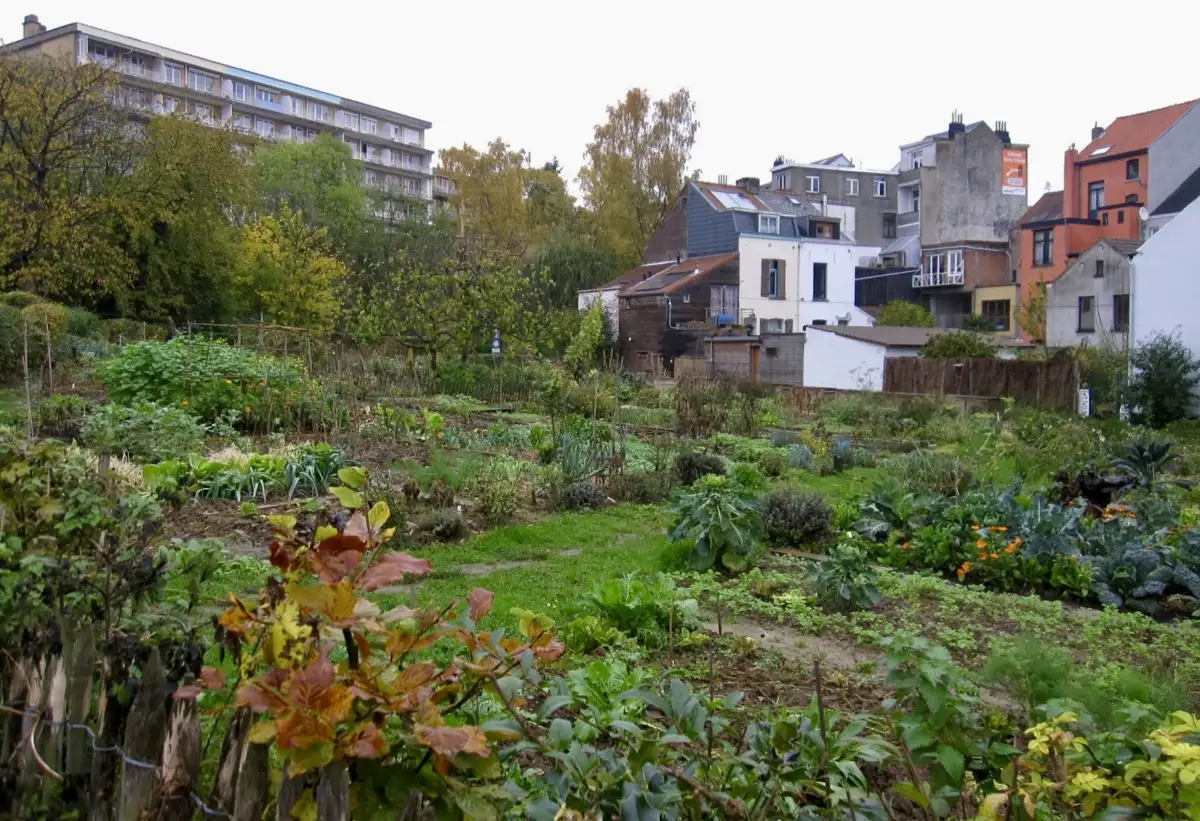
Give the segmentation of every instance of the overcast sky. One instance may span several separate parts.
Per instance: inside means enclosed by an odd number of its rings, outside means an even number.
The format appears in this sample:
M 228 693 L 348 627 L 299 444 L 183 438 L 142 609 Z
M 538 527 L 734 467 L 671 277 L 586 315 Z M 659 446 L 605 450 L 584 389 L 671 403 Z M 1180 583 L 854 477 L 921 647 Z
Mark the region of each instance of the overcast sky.
M 569 177 L 575 177 L 594 126 L 629 87 L 642 86 L 657 98 L 685 85 L 697 103 L 700 126 L 692 162 L 708 180 L 754 175 L 766 179 L 776 154 L 804 162 L 840 152 L 866 167 L 891 167 L 899 158 L 898 146 L 944 128 L 955 108 L 969 121 L 1006 119 L 1014 141 L 1030 143 L 1030 202 L 1048 183 L 1061 188 L 1063 152 L 1071 142 L 1086 145 L 1093 122 L 1200 97 L 1200 74 L 1195 70 L 1195 26 L 1182 0 L 1127 2 L 1045 0 L 996 4 L 918 0 L 910 2 L 721 2 L 470 0 L 336 3 L 316 0 L 166 3 L 161 0 L 24 0 L 5 4 L 0 36 L 7 42 L 20 38 L 22 16 L 34 12 L 48 28 L 76 21 L 429 120 L 428 146 L 437 149 L 466 142 L 481 147 L 496 136 L 531 152 L 538 165 L 557 156 Z

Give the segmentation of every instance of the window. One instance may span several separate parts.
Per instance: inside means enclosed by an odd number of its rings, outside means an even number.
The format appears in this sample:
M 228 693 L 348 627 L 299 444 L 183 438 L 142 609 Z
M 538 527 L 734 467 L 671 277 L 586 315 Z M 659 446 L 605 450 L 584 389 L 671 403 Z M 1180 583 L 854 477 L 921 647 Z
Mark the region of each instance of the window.
M 275 123 L 271 120 L 260 118 L 256 119 L 256 131 L 260 136 L 269 138 L 275 136 Z
M 1123 210 L 1117 212 L 1117 220 L 1118 224 L 1124 224 L 1125 220 L 1125 213 Z
M 1094 296 L 1082 296 L 1078 298 L 1077 319 L 1077 332 L 1082 333 L 1092 332 L 1095 330 L 1094 315 Z
M 134 76 L 145 77 L 149 76 L 149 66 L 148 61 L 145 57 L 132 55 L 125 60 L 122 70 L 126 73 Z
M 947 272 L 953 274 L 963 274 L 963 250 L 952 250 L 947 253 Z
M 846 180 L 846 196 L 858 196 L 859 192 L 859 178 L 849 177 Z
M 684 293 L 682 298 L 682 302 L 686 304 L 691 303 L 691 293 Z
M 233 86 L 233 98 L 238 101 L 245 102 L 249 102 L 251 98 L 250 93 L 250 88 L 249 84 L 234 81 Z
M 164 82 L 171 85 L 178 86 L 183 86 L 183 76 L 182 67 L 168 63 L 164 65 Z
M 146 107 L 148 100 L 146 92 L 141 89 L 128 88 L 124 90 L 125 100 L 128 105 L 135 108 L 142 108 Z
M 884 238 L 895 238 L 897 234 L 897 230 L 896 215 L 885 213 L 882 218 L 883 222 L 882 234 Z
M 923 165 L 923 150 L 917 150 L 909 153 L 909 164 L 908 162 L 909 169 L 920 169 Z
M 1139 202 L 1138 195 L 1134 194 L 1126 195 L 1125 202 L 1127 204 L 1136 204 Z
M 1109 214 L 1106 210 L 1101 216 L 1101 221 L 1103 225 L 1109 225 Z
M 946 260 L 944 254 L 938 253 L 931 253 L 926 258 L 927 273 L 934 274 L 945 274 L 945 267 Z
M 729 209 L 736 209 L 756 211 L 759 210 L 749 198 L 742 194 L 737 192 L 715 191 L 713 194 L 717 199 L 720 204 Z
M 1091 182 L 1088 187 L 1088 199 L 1089 219 L 1098 219 L 1099 210 L 1104 207 L 1105 201 L 1104 182 Z
M 308 101 L 307 106 L 307 115 L 309 119 L 325 122 L 330 122 L 330 110 L 328 106 L 318 103 L 312 101 Z
M 213 117 L 213 111 L 212 107 L 206 104 L 194 103 L 189 103 L 188 108 L 188 113 L 202 122 L 210 122 Z
M 188 69 L 188 87 L 197 92 L 209 94 L 213 94 L 214 84 L 214 77 L 210 75 L 199 72 L 193 69 Z
M 360 156 L 360 148 L 359 143 L 355 140 L 346 139 L 345 142 L 350 148 L 353 158 L 358 159 Z
M 820 193 L 820 176 L 807 176 L 807 193 Z
M 989 320 L 994 330 L 1007 332 L 1010 328 L 1010 300 L 984 300 L 981 304 L 980 315 Z
M 163 107 L 166 112 L 169 113 L 176 111 L 180 103 L 178 98 L 168 96 L 164 98 Z
M 1140 171 L 1139 166 L 1139 160 L 1135 158 L 1127 160 L 1126 165 L 1126 180 L 1138 180 Z
M 825 301 L 827 298 L 827 264 L 822 262 L 813 263 L 813 301 Z
M 886 197 L 887 193 L 887 185 L 886 178 L 881 176 L 875 176 L 873 183 L 873 195 L 876 197 Z
M 711 289 L 710 304 L 710 313 L 717 315 L 724 314 L 733 315 L 737 313 L 738 305 L 738 286 L 732 285 L 712 285 Z
M 291 114 L 298 117 L 304 116 L 306 109 L 306 102 L 303 98 L 293 97 L 291 100 Z
M 402 140 L 407 143 L 417 145 L 421 145 L 421 133 L 419 130 L 407 127 L 402 128 Z
M 912 204 L 911 212 L 919 213 L 920 209 L 920 189 L 918 185 L 912 188 L 911 200 Z
M 815 319 L 812 323 L 813 326 L 827 326 L 827 321 L 823 319 Z
M 775 215 L 760 214 L 759 217 L 759 233 L 764 234 L 779 234 L 779 217 Z
M 90 53 L 91 61 L 108 66 L 115 65 L 118 58 L 116 46 L 98 43 L 91 44 Z
M 770 260 L 768 264 L 768 296 L 771 298 L 779 298 L 780 294 L 780 273 L 778 260 Z
M 761 333 L 783 333 L 783 327 L 784 321 L 780 318 L 763 318 L 761 325 Z
M 788 176 L 785 172 L 774 176 L 774 186 L 776 190 L 785 191 L 789 189 L 788 180 Z
M 1104 260 L 1096 260 L 1094 268 L 1094 277 L 1098 278 L 1102 278 L 1104 276 L 1105 270 Z
M 377 134 L 377 122 L 374 118 L 361 117 L 361 128 L 362 132 L 370 134 Z
M 359 130 L 359 118 L 357 114 L 346 112 L 343 114 L 344 120 L 344 128 L 351 130 Z
M 1033 231 L 1033 264 L 1036 266 L 1047 266 L 1053 264 L 1053 230 L 1051 229 Z
M 279 92 L 269 89 L 260 87 L 256 87 L 255 92 L 257 102 L 275 105 L 281 104 L 281 96 Z
M 1114 331 L 1121 332 L 1128 332 L 1130 303 L 1128 294 L 1118 294 L 1113 296 L 1113 310 L 1112 327 Z
M 231 120 L 231 127 L 242 132 L 248 132 L 252 130 L 252 120 L 249 115 L 241 114 L 234 114 Z
M 817 221 L 812 223 L 814 230 L 814 235 L 819 238 L 834 238 L 834 228 L 832 223 Z
M 379 162 L 379 152 L 377 147 L 364 142 L 362 146 L 363 159 L 373 162 Z
M 385 132 L 388 138 L 394 140 L 399 140 L 401 135 L 401 131 L 400 127 L 394 124 L 388 123 L 385 128 Z
M 376 187 L 378 180 L 376 172 L 368 170 L 363 173 L 363 182 L 365 186 Z

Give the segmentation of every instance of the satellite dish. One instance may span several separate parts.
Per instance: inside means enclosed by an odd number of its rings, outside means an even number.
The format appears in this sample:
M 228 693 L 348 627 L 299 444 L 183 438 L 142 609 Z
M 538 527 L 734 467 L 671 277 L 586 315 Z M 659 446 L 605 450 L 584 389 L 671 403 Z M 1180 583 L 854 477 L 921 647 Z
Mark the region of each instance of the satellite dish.
M 1143 206 L 1139 210 L 1139 216 L 1140 220 L 1144 222 L 1148 220 L 1150 214 L 1147 208 Z

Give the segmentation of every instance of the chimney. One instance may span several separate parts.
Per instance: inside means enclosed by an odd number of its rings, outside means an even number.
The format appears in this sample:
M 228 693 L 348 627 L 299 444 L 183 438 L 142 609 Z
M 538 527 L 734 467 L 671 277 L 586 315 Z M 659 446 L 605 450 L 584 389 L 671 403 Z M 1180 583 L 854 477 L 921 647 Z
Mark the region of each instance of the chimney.
M 728 179 L 727 175 L 723 174 L 719 174 L 717 178 L 717 183 L 720 185 L 727 185 Z
M 1091 131 L 1091 140 L 1093 141 L 1099 139 L 1105 133 L 1105 129 L 1100 127 L 1096 121 Z
M 39 23 L 37 15 L 30 14 L 25 17 L 23 21 L 23 38 L 28 38 L 46 31 L 47 27 Z
M 1078 217 L 1078 180 L 1077 161 L 1078 151 L 1073 143 L 1064 155 L 1064 181 L 1062 215 L 1066 220 Z
M 760 189 L 760 180 L 756 177 L 744 177 L 736 180 L 736 186 L 750 194 L 758 194 Z
M 1006 121 L 996 121 L 994 130 L 997 136 L 1003 145 L 1007 146 L 1011 144 L 1011 140 Z
M 958 134 L 965 132 L 965 127 L 963 123 L 963 116 L 955 110 L 952 114 L 948 129 L 948 136 L 952 139 Z

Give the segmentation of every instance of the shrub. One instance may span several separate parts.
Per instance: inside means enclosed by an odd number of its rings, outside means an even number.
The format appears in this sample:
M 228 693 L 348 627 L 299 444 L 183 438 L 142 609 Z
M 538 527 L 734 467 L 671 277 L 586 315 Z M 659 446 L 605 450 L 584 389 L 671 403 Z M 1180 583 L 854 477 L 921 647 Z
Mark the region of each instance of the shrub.
M 27 291 L 13 291 L 6 293 L 0 294 L 0 304 L 8 305 L 19 310 L 23 309 L 31 305 L 44 302 L 43 298 L 35 293 Z
M 668 537 L 673 542 L 691 542 L 693 546 L 689 558 L 691 568 L 703 571 L 718 565 L 737 573 L 749 569 L 757 545 L 756 540 L 759 523 L 758 513 L 753 504 L 742 495 L 744 490 L 724 476 L 706 475 L 688 489 L 676 492 L 672 509 L 676 519 Z
M 972 314 L 963 318 L 961 326 L 961 330 L 970 332 L 989 333 L 993 332 L 997 330 L 997 325 L 996 320 L 980 315 Z
M 911 420 L 918 426 L 925 426 L 935 415 L 939 409 L 937 403 L 930 399 L 923 397 L 911 397 L 904 400 L 898 408 L 901 418 Z
M 788 464 L 788 459 L 784 454 L 777 452 L 763 452 L 759 457 L 758 464 L 765 476 L 770 477 L 780 477 L 785 471 Z
M 760 501 L 760 509 L 764 530 L 769 540 L 776 544 L 797 547 L 823 540 L 829 535 L 833 512 L 824 498 L 818 493 L 811 491 L 779 490 L 769 494 Z
M 595 615 L 582 615 L 562 625 L 561 636 L 563 641 L 569 649 L 577 653 L 589 654 L 602 647 L 619 644 L 625 637 L 623 633 L 604 619 Z
M 867 553 L 852 545 L 838 545 L 830 553 L 825 561 L 818 564 L 811 574 L 818 600 L 825 609 L 837 612 L 849 612 L 873 608 L 882 599 L 877 587 L 878 575 L 871 565 Z
M 1200 381 L 1200 363 L 1177 336 L 1157 334 L 1131 352 L 1129 361 L 1135 372 L 1129 385 L 1129 404 L 1138 409 L 1138 418 L 1151 427 L 1160 428 L 1188 416 L 1193 399 L 1193 391 Z
M 693 437 L 702 436 L 724 428 L 732 402 L 732 387 L 725 382 L 713 382 L 692 378 L 679 379 L 675 392 L 676 431 L 680 434 Z
M 770 436 L 771 443 L 776 447 L 787 447 L 795 445 L 800 441 L 799 434 L 794 431 L 783 429 L 773 430 Z
M 207 429 L 200 421 L 183 409 L 143 402 L 132 406 L 112 404 L 100 406 L 84 423 L 81 432 L 82 441 L 90 447 L 105 453 L 146 461 L 156 461 L 162 453 L 183 454 L 200 452 Z
M 765 490 L 767 486 L 767 480 L 763 473 L 756 465 L 746 462 L 735 462 L 732 468 L 731 475 L 732 481 L 748 492 L 753 493 L 759 493 Z
M 95 340 L 102 340 L 104 336 L 103 328 L 99 317 L 87 310 L 76 308 L 67 308 L 67 314 L 65 332 L 71 336 Z
M 887 473 L 898 480 L 910 491 L 917 494 L 930 493 L 951 496 L 959 495 L 974 486 L 975 480 L 970 468 L 953 455 L 942 451 L 919 450 L 893 457 L 885 461 L 884 466 Z
M 924 327 L 934 327 L 936 323 L 934 315 L 922 306 L 915 303 L 902 300 L 894 300 L 883 306 L 876 315 L 876 326 Z
M 69 440 L 78 438 L 85 418 L 92 410 L 92 404 L 78 395 L 61 394 L 44 399 L 38 403 L 35 414 L 35 422 L 39 435 Z
M 488 461 L 479 472 L 473 481 L 473 494 L 481 512 L 487 518 L 494 521 L 501 521 L 510 517 L 516 512 L 519 506 L 520 482 L 523 470 L 522 463 L 509 458 L 495 458 Z
M 594 509 L 602 506 L 604 498 L 602 491 L 598 486 L 589 482 L 576 482 L 567 486 L 563 491 L 560 498 L 560 504 L 564 509 L 573 510 Z
M 725 474 L 725 466 L 723 461 L 718 455 L 693 452 L 682 452 L 675 459 L 675 471 L 682 485 L 692 485 L 703 476 L 712 474 L 716 475 Z
M 426 512 L 419 517 L 414 524 L 414 531 L 417 535 L 426 539 L 444 542 L 454 541 L 466 535 L 468 531 L 468 526 L 465 518 L 460 510 L 456 508 L 442 508 Z
M 608 494 L 617 501 L 641 504 L 651 504 L 664 501 L 669 497 L 673 484 L 673 474 L 669 471 L 653 471 L 639 474 L 619 474 L 610 477 L 607 484 Z
M 23 322 L 20 309 L 12 306 L 0 304 L 0 378 L 5 378 L 17 375 L 22 372 L 23 335 Z
M 991 358 L 997 354 L 998 348 L 978 333 L 963 331 L 951 331 L 931 336 L 920 350 L 920 355 L 927 358 Z
M 815 465 L 813 452 L 807 445 L 799 444 L 792 447 L 788 456 L 788 463 L 790 467 L 803 470 L 809 471 L 813 470 Z

